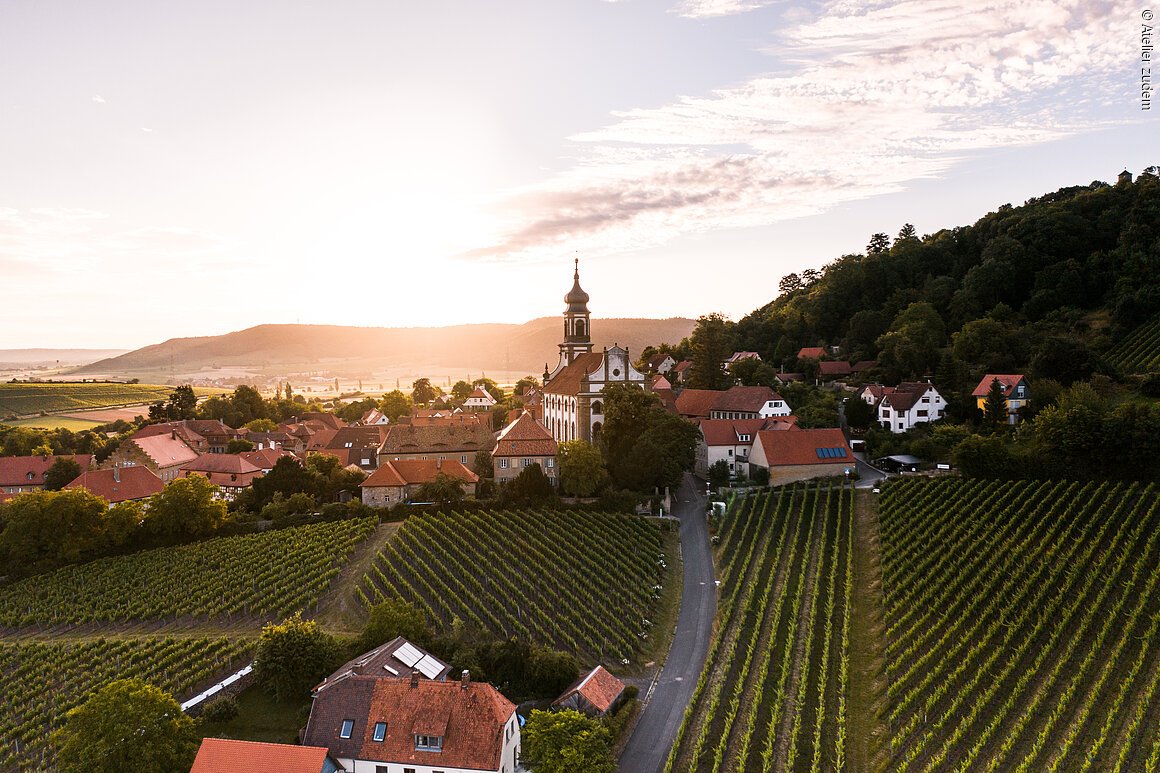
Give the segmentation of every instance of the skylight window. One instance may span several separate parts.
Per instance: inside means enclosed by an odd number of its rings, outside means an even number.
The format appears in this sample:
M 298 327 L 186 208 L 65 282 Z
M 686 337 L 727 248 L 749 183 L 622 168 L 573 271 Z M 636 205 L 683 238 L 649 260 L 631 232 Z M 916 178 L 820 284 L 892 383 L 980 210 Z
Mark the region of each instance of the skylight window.
M 340 738 L 347 739 L 351 738 L 353 727 L 353 720 L 349 719 L 344 719 L 342 723 L 339 735 Z
M 382 742 L 385 738 L 387 727 L 387 723 L 383 722 L 379 722 L 375 724 L 373 734 L 373 740 L 377 742 Z

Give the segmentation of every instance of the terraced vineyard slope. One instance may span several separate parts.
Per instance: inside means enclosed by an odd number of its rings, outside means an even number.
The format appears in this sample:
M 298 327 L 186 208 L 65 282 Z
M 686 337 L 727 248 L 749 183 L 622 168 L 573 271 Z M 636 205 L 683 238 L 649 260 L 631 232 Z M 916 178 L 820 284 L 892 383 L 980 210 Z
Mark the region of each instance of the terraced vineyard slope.
M 173 391 L 173 387 L 143 384 L 39 382 L 35 383 L 0 383 L 0 416 L 35 414 L 102 408 L 167 400 Z
M 249 662 L 253 641 L 233 641 L 223 638 L 147 638 L 139 639 L 50 643 L 0 643 L 0 771 L 53 769 L 49 735 L 63 724 L 67 711 L 83 702 L 89 693 L 116 679 L 135 677 L 147 680 L 182 698 L 196 685 L 217 674 L 239 668 Z
M 399 597 L 425 610 L 431 619 L 446 627 L 456 618 L 502 638 L 513 637 L 571 652 L 586 661 L 631 662 L 639 651 L 666 576 L 662 537 L 657 521 L 626 515 L 590 512 L 489 511 L 468 513 L 411 515 L 378 556 L 357 592 L 367 606 L 385 597 Z
M 1160 760 L 1160 548 L 1160 495 L 1154 485 L 1025 481 L 1013 482 L 913 479 L 890 484 L 880 498 L 892 771 L 1155 771 Z
M 719 630 L 665 770 L 673 773 L 845 770 L 852 572 L 853 491 L 837 486 L 806 484 L 734 500 L 723 519 L 719 555 L 721 593 L 718 611 Z
M 0 625 L 12 628 L 24 626 L 193 618 L 227 618 L 282 617 L 315 605 L 356 545 L 374 529 L 374 518 L 309 525 L 252 535 L 219 538 L 198 543 L 108 558 L 62 569 L 0 588 Z
M 1160 318 L 1138 328 L 1123 338 L 1107 355 L 1108 360 L 1127 373 L 1143 373 L 1160 370 Z

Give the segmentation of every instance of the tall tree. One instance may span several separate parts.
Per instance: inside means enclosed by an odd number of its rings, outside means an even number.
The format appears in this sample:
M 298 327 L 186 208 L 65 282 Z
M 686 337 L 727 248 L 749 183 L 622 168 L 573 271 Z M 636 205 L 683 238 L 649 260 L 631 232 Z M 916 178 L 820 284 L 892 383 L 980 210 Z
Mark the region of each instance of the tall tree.
M 612 756 L 612 734 L 606 725 L 571 709 L 557 712 L 537 710 L 533 711 L 521 734 L 521 756 L 538 773 L 574 773 L 579 770 L 588 773 L 611 773 L 615 766 Z
M 193 720 L 185 714 L 174 697 L 155 686 L 137 679 L 124 679 L 108 683 L 90 696 L 85 702 L 67 713 L 65 725 L 52 734 L 51 740 L 56 750 L 56 765 L 63 771 L 110 773 L 137 771 L 144 773 L 169 773 L 190 768 L 197 750 L 198 738 Z
M 72 458 L 66 456 L 57 458 L 45 473 L 44 489 L 50 491 L 62 490 L 66 485 L 74 480 L 82 474 L 81 466 Z
M 379 403 L 379 409 L 392 423 L 397 422 L 400 417 L 410 414 L 412 407 L 412 399 L 397 389 L 396 389 L 383 396 Z
M 564 441 L 559 444 L 557 454 L 561 488 L 565 493 L 577 496 L 586 497 L 594 495 L 607 485 L 608 477 L 599 449 L 583 440 Z
M 723 364 L 734 351 L 735 339 L 733 324 L 722 315 L 716 313 L 700 317 L 690 337 L 692 356 L 687 383 L 690 388 L 703 389 L 727 389 L 731 384 L 731 378 L 723 368 Z
M 462 501 L 465 497 L 462 480 L 439 471 L 434 479 L 420 485 L 416 490 L 412 499 L 419 502 L 436 502 L 442 504 L 453 504 Z
M 0 565 L 5 566 L 6 574 L 23 575 L 46 571 L 66 564 L 89 560 L 100 554 L 107 546 L 106 523 L 108 505 L 103 499 L 84 489 L 72 489 L 61 491 L 41 491 L 24 493 L 0 505 L 0 524 L 4 524 L 0 536 Z
M 278 700 L 293 699 L 306 696 L 311 688 L 333 668 L 341 663 L 341 650 L 333 637 L 322 630 L 316 621 L 303 619 L 299 612 L 279 624 L 269 623 L 263 627 L 256 650 L 254 667 L 255 681 Z
M 169 482 L 162 491 L 152 498 L 144 526 L 149 533 L 163 542 L 176 542 L 207 537 L 225 522 L 227 513 L 226 503 L 216 498 L 219 489 L 205 477 L 194 474 L 187 478 L 178 478 Z
M 424 377 L 414 381 L 412 385 L 412 391 L 411 398 L 415 404 L 425 405 L 436 399 L 440 394 L 436 387 L 431 384 L 430 379 Z
M 991 381 L 984 403 L 984 419 L 994 425 L 1005 425 L 1008 421 L 1008 409 L 1006 397 L 1001 383 L 997 377 Z

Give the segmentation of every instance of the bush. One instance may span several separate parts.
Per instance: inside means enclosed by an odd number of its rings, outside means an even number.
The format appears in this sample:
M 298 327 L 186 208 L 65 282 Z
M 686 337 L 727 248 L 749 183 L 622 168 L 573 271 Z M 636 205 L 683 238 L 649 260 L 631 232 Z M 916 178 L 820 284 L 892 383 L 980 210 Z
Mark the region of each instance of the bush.
M 215 699 L 207 703 L 202 713 L 202 717 L 207 721 L 221 723 L 230 721 L 236 718 L 239 713 L 239 707 L 235 698 L 231 696 L 224 696 Z

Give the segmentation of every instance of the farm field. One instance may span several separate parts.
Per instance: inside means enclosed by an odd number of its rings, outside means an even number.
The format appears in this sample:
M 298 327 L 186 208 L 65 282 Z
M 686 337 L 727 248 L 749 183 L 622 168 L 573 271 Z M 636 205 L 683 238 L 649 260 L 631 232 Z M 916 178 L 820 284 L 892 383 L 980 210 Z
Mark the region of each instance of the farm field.
M 302 526 L 252 535 L 219 538 L 198 543 L 101 559 L 85 564 L 67 567 L 0 588 L 0 626 L 18 627 L 185 618 L 279 618 L 313 606 L 341 569 L 355 546 L 374 529 L 374 518 Z
M 114 639 L 51 643 L 0 643 L 0 771 L 53 769 L 49 734 L 61 726 L 68 710 L 84 701 L 90 692 L 115 679 L 133 677 L 143 678 L 175 694 L 179 701 L 193 693 L 193 688 L 216 676 L 234 671 L 249 662 L 254 641 L 250 639 L 160 637 L 118 640 Z
M 1144 373 L 1160 369 L 1160 318 L 1138 328 L 1123 338 L 1107 355 L 1107 360 L 1128 373 Z
M 516 636 L 532 643 L 548 645 L 577 655 L 583 662 L 632 663 L 642 649 L 667 575 L 661 530 L 656 522 L 632 516 L 590 512 L 493 511 L 473 513 L 412 515 L 386 544 L 358 588 L 359 599 L 367 606 L 384 597 L 397 597 L 416 604 L 441 626 L 449 626 L 455 618 L 500 637 Z
M 880 501 L 891 771 L 976 770 L 1013 771 L 1155 771 L 1160 760 L 1160 639 L 1160 495 L 1154 485 L 1028 481 L 1010 482 L 914 479 L 886 486 Z
M 841 487 L 810 484 L 784 488 L 735 500 L 722 520 L 718 567 L 721 582 L 717 633 L 665 772 L 705 771 L 845 770 L 850 640 L 850 607 L 853 572 L 853 491 Z
M 33 415 L 43 413 L 66 413 L 98 409 L 106 409 L 129 405 L 140 405 L 168 399 L 173 390 L 172 386 L 142 384 L 74 382 L 37 382 L 33 383 L 0 383 L 0 417 Z M 226 390 L 197 387 L 194 392 L 199 396 L 219 393 Z

